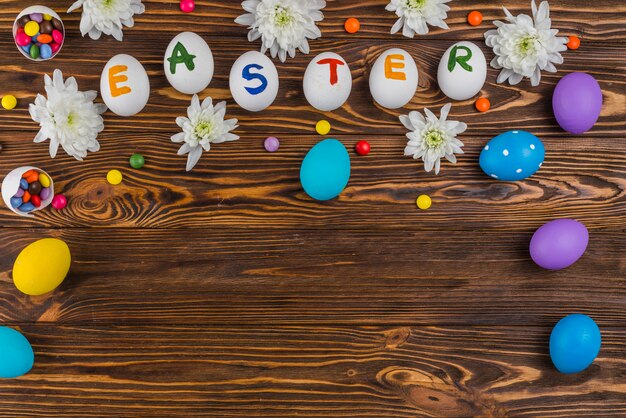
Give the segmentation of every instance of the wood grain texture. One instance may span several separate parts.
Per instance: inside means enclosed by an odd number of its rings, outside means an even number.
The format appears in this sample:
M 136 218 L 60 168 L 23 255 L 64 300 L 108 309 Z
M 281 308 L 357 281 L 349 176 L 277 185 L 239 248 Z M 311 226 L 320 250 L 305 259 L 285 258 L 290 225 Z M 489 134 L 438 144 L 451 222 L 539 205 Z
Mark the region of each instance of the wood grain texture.
M 531 233 L 490 233 L 483 231 L 473 239 L 469 232 L 381 231 L 331 231 L 215 229 L 167 230 L 90 229 L 34 230 L 0 228 L 0 294 L 4 303 L 0 307 L 0 317 L 4 323 L 51 322 L 70 324 L 233 324 L 295 324 L 510 325 L 549 324 L 572 312 L 588 313 L 603 326 L 621 325 L 626 319 L 626 292 L 623 287 L 626 270 L 626 235 L 622 232 L 593 232 L 588 250 L 580 261 L 566 270 L 553 272 L 542 270 L 531 261 L 527 250 Z M 19 250 L 34 238 L 56 236 L 69 243 L 74 262 L 67 281 L 53 294 L 39 297 L 28 297 L 15 291 L 11 278 L 12 263 Z
M 621 416 L 625 411 L 624 379 L 626 328 L 613 328 L 603 332 L 603 348 L 596 362 L 585 372 L 570 376 L 557 373 L 552 367 L 547 352 L 548 327 L 384 327 L 243 327 L 238 328 L 142 326 L 130 327 L 64 326 L 51 328 L 37 324 L 20 327 L 34 345 L 37 363 L 31 373 L 17 380 L 19 387 L 0 380 L 0 415 L 11 415 L 28 407 L 31 416 L 99 416 L 104 410 L 109 415 L 212 416 L 404 417 L 479 416 L 487 417 L 530 416 L 556 417 Z

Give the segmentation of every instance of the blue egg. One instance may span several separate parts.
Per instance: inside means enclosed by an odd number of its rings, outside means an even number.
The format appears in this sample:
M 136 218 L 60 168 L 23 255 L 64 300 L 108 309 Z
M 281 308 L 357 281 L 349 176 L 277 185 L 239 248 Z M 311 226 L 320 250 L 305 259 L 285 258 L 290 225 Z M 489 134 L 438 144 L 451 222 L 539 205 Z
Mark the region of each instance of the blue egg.
M 20 332 L 8 327 L 0 327 L 0 378 L 13 378 L 18 377 L 30 371 L 34 363 L 34 353 L 30 343 Z
M 320 142 L 311 148 L 303 160 L 300 171 L 300 177 L 301 183 L 306 193 L 314 199 L 323 201 L 331 199 L 339 195 L 347 185 L 350 175 L 350 157 L 344 145 L 339 141 L 335 139 L 327 139 Z
M 543 143 L 535 136 L 528 132 L 519 130 L 515 130 L 506 132 L 495 137 L 490 140 L 481 152 L 479 162 L 481 168 L 485 173 L 493 178 L 504 181 L 515 181 L 524 179 L 533 175 L 541 166 L 545 157 L 545 149 Z
M 600 331 L 596 323 L 589 316 L 582 314 L 573 314 L 563 318 L 556 324 L 551 333 L 549 347 L 551 359 L 555 366 L 560 372 L 568 374 L 580 372 L 588 367 L 595 359 L 599 352 L 601 344 L 601 336 Z

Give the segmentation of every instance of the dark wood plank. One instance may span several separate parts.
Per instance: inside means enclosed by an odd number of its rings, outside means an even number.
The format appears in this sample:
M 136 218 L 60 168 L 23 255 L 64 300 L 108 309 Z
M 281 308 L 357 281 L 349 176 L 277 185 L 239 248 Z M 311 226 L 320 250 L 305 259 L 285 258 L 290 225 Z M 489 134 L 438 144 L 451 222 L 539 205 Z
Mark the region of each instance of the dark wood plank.
M 216 0 L 196 0 L 196 10 L 190 14 L 180 13 L 177 1 L 163 0 L 153 1 L 142 1 L 146 6 L 146 13 L 137 17 L 135 27 L 124 31 L 125 37 L 132 33 L 151 38 L 156 28 L 171 31 L 188 30 L 209 32 L 212 37 L 237 36 L 240 43 L 246 42 L 247 29 L 234 23 L 235 18 L 243 13 L 239 0 L 220 1 Z M 592 4 L 587 0 L 550 0 L 552 27 L 560 30 L 562 36 L 575 34 L 586 40 L 603 41 L 626 41 L 626 30 L 620 19 L 626 11 L 624 3 L 620 0 L 606 0 Z M 355 2 L 327 0 L 327 6 L 323 9 L 324 19 L 319 26 L 324 37 L 370 38 L 396 40 L 403 38 L 401 34 L 390 35 L 390 30 L 397 18 L 394 13 L 384 11 L 388 0 L 362 0 Z M 506 1 L 475 0 L 470 2 L 457 0 L 450 3 L 451 8 L 446 21 L 450 29 L 446 30 L 431 27 L 429 34 L 417 37 L 421 39 L 483 39 L 483 32 L 494 27 L 490 22 L 506 18 L 501 6 L 505 6 L 515 15 L 522 13 L 530 14 L 530 0 Z M 72 0 L 42 0 L 36 4 L 48 5 L 59 13 L 70 31 L 78 34 L 80 12 L 64 13 L 73 2 Z M 19 12 L 26 6 L 20 0 L 4 0 L 0 15 L 0 22 L 8 28 Z M 357 17 L 361 22 L 361 29 L 357 34 L 349 35 L 343 29 L 344 20 L 349 17 Z M 465 19 L 471 10 L 480 10 L 484 17 L 484 23 L 478 27 L 470 27 Z
M 97 229 L 67 229 L 56 230 L 0 228 L 0 318 L 4 323 L 49 322 L 73 324 L 232 324 L 302 324 L 505 325 L 522 325 L 556 322 L 562 316 L 577 311 L 592 315 L 602 325 L 621 325 L 626 319 L 624 286 L 626 239 L 624 231 L 592 231 L 589 248 L 581 260 L 565 270 L 553 272 L 540 269 L 529 259 L 528 244 L 532 233 L 491 232 L 417 231 L 313 231 L 218 229 L 209 226 L 204 229 L 173 230 Z M 37 238 L 58 236 L 68 243 L 73 254 L 73 263 L 68 278 L 53 294 L 37 297 L 24 296 L 15 289 L 11 277 L 12 264 L 20 249 Z
M 313 134 L 316 120 L 325 118 L 332 122 L 333 133 L 360 135 L 367 134 L 404 135 L 406 129 L 398 122 L 398 115 L 428 107 L 435 110 L 451 101 L 438 88 L 436 77 L 439 60 L 452 41 L 436 40 L 322 40 L 313 44 L 311 55 L 298 57 L 278 66 L 281 86 L 275 104 L 263 112 L 251 113 L 239 108 L 231 98 L 228 82 L 230 68 L 239 55 L 253 48 L 236 38 L 211 38 L 208 32 L 199 32 L 209 41 L 217 64 L 214 79 L 201 95 L 228 102 L 228 116 L 239 118 L 240 126 L 236 132 L 267 136 L 271 134 Z M 13 92 L 19 99 L 19 109 L 0 113 L 0 129 L 18 129 L 35 133 L 39 126 L 30 119 L 27 109 L 38 93 L 44 93 L 44 73 L 51 74 L 56 67 L 76 77 L 82 90 L 99 89 L 99 80 L 102 69 L 109 58 L 118 53 L 132 54 L 143 63 L 150 76 L 152 90 L 149 103 L 140 114 L 128 118 L 118 117 L 109 112 L 105 115 L 105 131 L 123 136 L 130 132 L 165 133 L 171 135 L 176 132 L 175 118 L 186 113 L 190 98 L 174 90 L 168 83 L 163 73 L 163 53 L 176 32 L 162 31 L 152 35 L 147 47 L 145 34 L 131 33 L 123 43 L 107 39 L 97 42 L 81 38 L 69 39 L 62 56 L 35 66 L 21 57 L 9 39 L 0 43 L 0 50 L 10 51 L 0 58 L 0 84 L 12 87 Z M 601 117 L 589 135 L 623 138 L 626 131 L 626 68 L 622 57 L 626 55 L 626 47 L 621 44 L 595 43 L 585 45 L 577 51 L 565 51 L 565 61 L 558 74 L 545 74 L 539 87 L 531 87 L 528 81 L 512 86 L 495 83 L 498 71 L 490 69 L 482 94 L 489 98 L 493 106 L 488 113 L 480 114 L 474 109 L 474 99 L 454 103 L 453 115 L 469 124 L 467 134 L 493 136 L 509 129 L 526 129 L 538 135 L 565 138 L 571 137 L 558 127 L 551 110 L 551 98 L 554 87 L 563 75 L 573 71 L 586 71 L 598 79 L 604 94 L 604 104 Z M 375 60 L 385 49 L 403 46 L 416 60 L 420 73 L 418 91 L 406 109 L 388 110 L 374 104 L 369 89 L 369 71 Z M 351 67 L 353 78 L 352 94 L 346 104 L 335 112 L 319 112 L 308 105 L 302 92 L 302 78 L 308 62 L 318 53 L 329 50 L 341 54 Z M 480 42 L 488 60 L 494 55 Z
M 177 145 L 170 142 L 167 135 L 128 134 L 123 137 L 109 133 L 101 135 L 101 150 L 81 163 L 60 152 L 55 160 L 49 159 L 47 144 L 33 144 L 27 134 L 20 132 L 2 132 L 0 142 L 5 145 L 0 162 L 0 171 L 5 176 L 12 168 L 31 163 L 46 170 L 54 177 L 58 191 L 64 191 L 71 202 L 62 213 L 49 209 L 39 212 L 34 220 L 17 216 L 3 205 L 0 211 L 0 224 L 13 226 L 184 227 L 228 226 L 235 227 L 326 229 L 365 229 L 380 228 L 417 231 L 426 230 L 479 230 L 528 231 L 555 217 L 575 217 L 593 229 L 622 227 L 626 221 L 626 149 L 619 146 L 624 140 L 612 138 L 544 138 L 548 156 L 540 171 L 528 180 L 514 183 L 496 181 L 484 174 L 477 164 L 480 151 L 489 138 L 464 136 L 466 154 L 460 156 L 457 166 L 445 162 L 439 175 L 424 173 L 422 163 L 402 155 L 406 140 L 405 136 L 363 137 L 340 136 L 352 155 L 352 175 L 347 188 L 339 198 L 328 202 L 315 202 L 304 193 L 299 182 L 299 168 L 306 151 L 321 138 L 310 136 L 281 136 L 281 149 L 276 153 L 267 153 L 262 146 L 262 138 L 248 135 L 237 141 L 216 146 L 202 158 L 191 174 L 184 171 L 186 158 L 176 155 Z M 130 169 L 127 160 L 133 152 L 142 152 L 148 161 L 141 171 Z M 105 180 L 106 171 L 119 168 L 126 178 L 120 186 L 111 186 Z M 353 152 L 354 143 L 365 138 L 372 144 L 372 153 L 366 157 L 360 157 Z M 429 211 L 419 211 L 414 200 L 422 193 L 430 194 L 435 202 Z
M 549 360 L 547 343 L 551 324 L 518 328 L 492 327 L 284 327 L 146 327 L 52 326 L 26 325 L 19 327 L 33 344 L 37 361 L 31 373 L 19 379 L 0 381 L 0 413 L 4 416 L 90 416 L 103 414 L 121 416 L 214 416 L 407 417 L 519 416 L 528 417 L 618 416 L 626 413 L 626 391 L 624 379 L 626 328 L 602 328 L 603 345 L 599 357 L 586 371 L 573 375 L 559 375 Z

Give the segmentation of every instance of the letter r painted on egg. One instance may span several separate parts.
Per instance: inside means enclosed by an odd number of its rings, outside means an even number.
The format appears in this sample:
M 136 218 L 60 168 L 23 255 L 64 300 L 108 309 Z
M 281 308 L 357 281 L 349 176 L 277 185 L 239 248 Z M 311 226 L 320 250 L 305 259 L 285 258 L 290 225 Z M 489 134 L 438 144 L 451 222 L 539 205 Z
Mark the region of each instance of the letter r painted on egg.
M 406 74 L 401 71 L 394 71 L 394 69 L 401 69 L 405 68 L 404 60 L 404 56 L 401 54 L 389 54 L 385 59 L 384 67 L 385 75 L 386 79 L 401 80 L 406 80 Z
M 245 87 L 245 90 L 252 95 L 257 95 L 265 91 L 268 85 L 268 82 L 266 77 L 259 73 L 251 73 L 250 70 L 253 69 L 257 70 L 261 70 L 264 68 L 258 64 L 248 64 L 243 68 L 242 73 L 242 77 L 246 80 L 258 80 L 262 83 L 257 87 Z
M 110 92 L 112 97 L 116 97 L 130 93 L 132 90 L 128 85 L 119 86 L 118 84 L 128 81 L 128 77 L 124 74 L 129 68 L 125 65 L 115 65 L 110 67 L 108 73 L 108 77 Z
M 346 64 L 342 61 L 338 59 L 332 58 L 327 58 L 321 60 L 317 62 L 317 64 L 324 65 L 328 64 L 329 65 L 330 75 L 330 83 L 331 85 L 335 85 L 338 81 L 337 68 L 339 65 L 344 65 Z
M 450 53 L 448 64 L 448 68 L 449 72 L 452 72 L 456 66 L 457 63 L 465 70 L 469 72 L 473 72 L 473 68 L 468 62 L 472 57 L 472 52 L 470 48 L 460 45 L 458 45 L 453 47 Z M 465 51 L 466 55 L 461 56 L 457 56 L 457 52 L 459 49 Z

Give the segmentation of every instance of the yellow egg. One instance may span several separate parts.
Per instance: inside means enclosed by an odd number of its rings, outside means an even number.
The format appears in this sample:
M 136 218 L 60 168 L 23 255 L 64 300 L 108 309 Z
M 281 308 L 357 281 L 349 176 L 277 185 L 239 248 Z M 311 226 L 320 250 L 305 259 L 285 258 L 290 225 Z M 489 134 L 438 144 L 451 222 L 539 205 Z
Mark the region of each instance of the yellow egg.
M 53 238 L 45 238 L 32 243 L 22 250 L 15 261 L 13 268 L 13 280 L 16 287 L 22 292 L 29 295 L 41 295 L 52 291 L 62 283 L 70 269 L 71 257 L 70 251 L 66 243 L 59 239 Z

